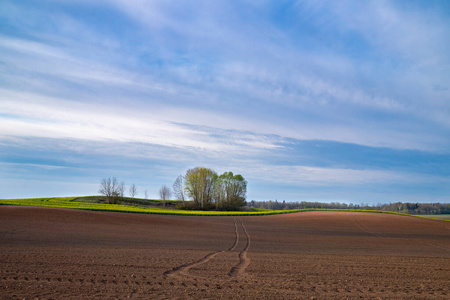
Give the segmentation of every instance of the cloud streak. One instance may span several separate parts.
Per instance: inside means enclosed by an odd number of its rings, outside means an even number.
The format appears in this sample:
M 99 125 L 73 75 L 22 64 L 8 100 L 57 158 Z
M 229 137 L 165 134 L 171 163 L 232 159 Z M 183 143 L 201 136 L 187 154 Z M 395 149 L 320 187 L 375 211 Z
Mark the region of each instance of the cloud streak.
M 0 119 L 0 134 L 10 136 L 37 137 L 57 139 L 73 139 L 93 141 L 107 141 L 140 143 L 196 150 L 220 152 L 237 152 L 248 151 L 250 146 L 253 151 L 260 149 L 273 149 L 279 147 L 269 137 L 259 136 L 243 132 L 224 131 L 203 127 L 195 127 L 169 121 L 156 115 L 142 115 L 132 109 L 128 110 L 123 109 L 120 113 L 105 105 L 82 103 L 44 97 L 38 97 L 28 94 L 3 91 L 0 104 L 0 110 L 11 117 Z
M 392 182 L 404 184 L 410 184 L 439 182 L 449 184 L 450 179 L 439 176 L 425 175 L 414 174 L 396 171 L 361 169 L 337 168 L 328 168 L 305 166 L 298 165 L 288 166 L 277 165 L 275 166 L 261 165 L 254 167 L 250 173 L 250 176 L 269 182 L 277 182 L 281 184 L 290 184 L 298 186 L 328 186 L 333 185 L 340 186 L 344 185 L 349 186 L 357 186 L 362 184 L 367 185 L 380 185 Z M 261 173 L 265 175 L 260 178 Z

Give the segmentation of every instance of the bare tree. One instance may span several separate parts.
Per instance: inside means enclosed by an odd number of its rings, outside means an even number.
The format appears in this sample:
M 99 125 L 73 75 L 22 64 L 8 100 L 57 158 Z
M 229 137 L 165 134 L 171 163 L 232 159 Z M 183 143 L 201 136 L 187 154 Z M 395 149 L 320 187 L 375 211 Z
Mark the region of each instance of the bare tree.
M 125 183 L 126 182 L 122 181 L 119 186 L 119 193 L 121 198 L 125 197 L 124 196 L 125 190 Z
M 101 181 L 100 187 L 98 192 L 106 197 L 107 200 L 109 204 L 115 204 L 120 196 L 120 186 L 117 179 L 115 177 L 111 178 L 103 178 Z
M 146 189 L 144 192 L 145 199 L 148 199 L 148 192 Z
M 160 189 L 159 191 L 161 200 L 163 201 L 163 205 L 165 208 L 166 200 L 169 200 L 171 196 L 171 190 L 165 185 L 163 185 Z
M 173 185 L 174 196 L 175 196 L 177 200 L 185 201 L 183 200 L 185 200 L 184 187 L 185 189 L 184 183 L 184 179 L 182 175 L 179 175 L 174 182 Z
M 133 199 L 137 194 L 137 189 L 134 183 L 130 186 L 129 191 L 130 195 Z

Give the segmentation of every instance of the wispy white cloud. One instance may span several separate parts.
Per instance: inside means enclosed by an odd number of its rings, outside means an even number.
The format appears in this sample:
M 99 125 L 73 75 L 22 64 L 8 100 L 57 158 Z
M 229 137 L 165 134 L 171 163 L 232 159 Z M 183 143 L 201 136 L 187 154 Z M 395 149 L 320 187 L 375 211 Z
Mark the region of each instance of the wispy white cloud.
M 342 186 L 377 185 L 387 185 L 391 183 L 399 184 L 436 183 L 450 183 L 450 179 L 442 176 L 414 174 L 396 171 L 369 169 L 328 168 L 296 165 L 271 165 L 253 164 L 251 169 L 243 169 L 252 179 L 261 180 L 268 182 L 277 182 L 281 184 L 299 186 Z
M 450 50 L 450 29 L 448 25 L 448 15 L 438 2 L 414 3 L 407 1 L 374 1 L 354 2 L 356 1 L 328 1 L 319 3 L 315 1 L 300 1 L 299 5 L 308 12 L 314 15 L 318 26 L 329 29 L 333 28 L 335 33 L 344 37 L 354 36 L 364 44 L 362 51 L 368 51 L 368 59 L 361 61 L 355 58 L 355 63 L 360 62 L 365 67 L 372 79 L 379 80 L 372 72 L 383 71 L 378 77 L 385 77 L 391 84 L 386 83 L 384 87 L 380 85 L 380 91 L 386 88 L 393 89 L 390 93 L 397 96 L 392 100 L 400 102 L 405 106 L 414 107 L 424 97 L 428 99 L 427 111 L 422 113 L 410 109 L 409 113 L 417 114 L 423 117 L 434 115 L 443 107 L 449 107 L 441 100 L 450 94 L 433 92 L 433 85 L 447 86 L 450 80 L 448 69 L 450 61 L 448 54 Z M 358 53 L 358 56 L 363 56 L 367 53 Z
M 30 94 L 11 92 L 3 90 L 0 97 L 0 110 L 11 117 L 0 119 L 0 134 L 5 135 L 28 137 L 40 137 L 58 139 L 73 139 L 97 141 L 109 141 L 141 143 L 195 150 L 211 151 L 215 152 L 256 151 L 260 149 L 272 149 L 278 147 L 270 138 L 262 136 L 258 137 L 253 134 L 228 131 L 218 131 L 211 128 L 187 126 L 179 123 L 177 124 L 155 113 L 143 115 L 133 109 L 120 108 L 120 112 L 106 105 L 82 103 L 46 97 L 40 97 Z
M 3 61 L 14 71 L 22 71 L 31 72 L 32 76 L 51 76 L 72 81 L 89 85 L 97 83 L 102 83 L 113 86 L 119 86 L 144 87 L 144 85 L 132 80 L 133 75 L 125 70 L 81 58 L 71 55 L 62 49 L 39 42 L 2 36 L 0 36 L 0 47 L 6 54 Z

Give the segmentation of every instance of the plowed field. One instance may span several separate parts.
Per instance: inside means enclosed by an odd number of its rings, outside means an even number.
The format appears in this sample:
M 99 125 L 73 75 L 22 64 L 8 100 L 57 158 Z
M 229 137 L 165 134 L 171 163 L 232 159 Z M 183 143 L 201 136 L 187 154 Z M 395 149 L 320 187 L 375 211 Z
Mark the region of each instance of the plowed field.
M 145 215 L 29 207 L 0 206 L 0 299 L 49 298 L 57 299 L 112 298 L 167 298 L 197 298 L 296 299 L 365 298 L 450 299 L 450 222 L 386 214 L 346 212 L 307 212 L 283 215 L 244 217 L 208 217 Z

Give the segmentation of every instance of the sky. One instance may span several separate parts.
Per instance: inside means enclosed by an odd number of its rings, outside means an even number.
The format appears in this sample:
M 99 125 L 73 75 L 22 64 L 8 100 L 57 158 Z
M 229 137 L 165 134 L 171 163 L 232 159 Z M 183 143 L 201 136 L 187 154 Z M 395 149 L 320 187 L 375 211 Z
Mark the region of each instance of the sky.
M 248 181 L 247 200 L 310 201 L 376 204 L 394 202 L 450 202 L 450 1 L 385 1 L 381 0 L 363 1 L 304 1 L 112 0 L 51 0 L 33 1 L 1 0 L 0 5 L 0 198 L 97 195 L 101 178 L 115 177 L 127 185 L 136 184 L 139 197 L 158 198 L 161 185 L 171 187 L 176 177 L 197 166 L 209 167 L 220 174 L 228 170 L 240 174 Z

